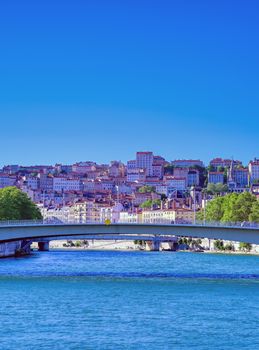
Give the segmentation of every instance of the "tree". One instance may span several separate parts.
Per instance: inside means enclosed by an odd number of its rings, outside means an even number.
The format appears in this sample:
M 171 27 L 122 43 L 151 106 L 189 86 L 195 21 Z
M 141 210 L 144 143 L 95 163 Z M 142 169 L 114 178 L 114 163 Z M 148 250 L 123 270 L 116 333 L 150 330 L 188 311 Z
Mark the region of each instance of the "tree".
M 208 173 L 209 172 L 214 171 L 216 170 L 214 166 L 213 165 L 209 165 L 207 168 Z
M 28 196 L 16 187 L 7 187 L 0 190 L 0 220 L 20 220 L 41 219 L 42 217 L 39 208 L 32 202 Z
M 224 213 L 223 208 L 224 197 L 217 197 L 209 202 L 207 205 L 206 210 L 206 220 L 209 221 L 221 221 L 222 218 Z M 204 218 L 204 213 L 203 211 L 199 211 L 201 212 L 197 213 L 197 219 L 199 220 L 203 220 Z
M 228 192 L 228 186 L 225 184 L 219 183 L 215 184 L 213 183 L 209 183 L 207 187 L 207 191 L 205 191 L 209 194 L 215 195 L 216 193 L 217 195 L 222 194 Z
M 167 197 L 163 192 L 161 195 L 161 200 L 164 201 L 168 198 Z
M 224 246 L 224 242 L 221 240 L 216 240 L 214 243 L 214 247 L 216 250 L 220 250 L 221 251 L 225 250 Z
M 151 208 L 152 206 L 152 200 L 147 200 L 143 202 L 140 206 L 142 208 Z
M 233 193 L 225 197 L 224 205 L 224 214 L 222 218 L 223 223 L 224 222 L 238 222 L 249 221 L 249 217 L 252 211 L 253 204 L 257 201 L 255 196 L 250 193 L 246 192 L 244 192 L 240 194 Z
M 147 208 L 156 207 L 160 207 L 161 203 L 161 200 L 157 199 L 155 200 L 147 200 L 140 205 L 141 208 Z
M 141 193 L 148 193 L 155 192 L 155 188 L 154 186 L 150 186 L 146 185 L 141 187 L 140 187 L 138 191 Z
M 234 247 L 233 244 L 229 243 L 230 244 L 226 244 L 224 248 L 225 250 L 230 251 L 234 251 Z
M 257 201 L 253 203 L 251 212 L 249 216 L 249 221 L 257 223 L 259 222 L 259 202 L 257 199 Z
M 240 242 L 239 247 L 239 249 L 243 251 L 250 252 L 252 248 L 252 245 L 250 243 Z
M 241 222 L 248 221 L 259 220 L 259 207 L 258 202 L 255 196 L 247 192 L 239 194 L 235 193 L 228 194 L 223 197 L 217 197 L 208 203 L 206 209 L 206 220 L 209 221 L 234 222 Z M 204 216 L 204 212 L 200 211 L 197 215 L 198 220 L 202 220 Z
M 167 164 L 166 166 L 165 164 L 164 171 L 165 175 L 173 175 L 174 169 L 174 165 Z

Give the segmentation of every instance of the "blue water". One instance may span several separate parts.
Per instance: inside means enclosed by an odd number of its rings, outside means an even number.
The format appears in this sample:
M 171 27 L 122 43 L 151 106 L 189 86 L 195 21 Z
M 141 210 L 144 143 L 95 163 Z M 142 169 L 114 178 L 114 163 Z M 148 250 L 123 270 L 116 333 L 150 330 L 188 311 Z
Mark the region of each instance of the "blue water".
M 203 349 L 250 349 L 259 349 L 259 256 L 220 255 L 185 253 L 125 252 L 74 252 L 56 252 L 37 253 L 25 258 L 0 260 L 0 349 L 8 350 L 19 349 L 85 350 L 100 349 L 104 350 L 143 349 L 157 350 L 162 349 Z

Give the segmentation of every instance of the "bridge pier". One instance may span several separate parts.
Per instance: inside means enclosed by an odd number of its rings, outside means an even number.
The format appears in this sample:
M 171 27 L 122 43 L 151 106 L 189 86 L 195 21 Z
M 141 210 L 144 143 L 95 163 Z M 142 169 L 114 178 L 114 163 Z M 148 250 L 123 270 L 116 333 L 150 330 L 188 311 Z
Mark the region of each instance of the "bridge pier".
M 38 242 L 38 250 L 41 251 L 49 251 L 49 242 Z
M 170 248 L 171 251 L 176 251 L 178 248 L 178 243 L 176 242 L 168 242 L 168 244 Z
M 160 247 L 160 241 L 158 240 L 153 240 L 151 244 L 151 246 L 150 250 L 153 251 L 159 251 Z

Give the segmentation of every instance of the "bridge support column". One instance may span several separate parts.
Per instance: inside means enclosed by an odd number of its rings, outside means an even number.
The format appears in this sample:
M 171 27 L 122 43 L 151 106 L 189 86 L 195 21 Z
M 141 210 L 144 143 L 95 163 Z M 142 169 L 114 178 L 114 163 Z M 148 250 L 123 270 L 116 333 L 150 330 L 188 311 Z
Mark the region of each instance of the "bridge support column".
M 154 251 L 159 251 L 160 247 L 160 241 L 158 240 L 153 240 L 152 242 L 151 249 L 149 250 Z
M 41 251 L 49 251 L 49 242 L 38 242 L 38 250 Z
M 171 251 L 176 251 L 178 248 L 178 243 L 176 242 L 168 242 L 168 244 L 170 248 Z

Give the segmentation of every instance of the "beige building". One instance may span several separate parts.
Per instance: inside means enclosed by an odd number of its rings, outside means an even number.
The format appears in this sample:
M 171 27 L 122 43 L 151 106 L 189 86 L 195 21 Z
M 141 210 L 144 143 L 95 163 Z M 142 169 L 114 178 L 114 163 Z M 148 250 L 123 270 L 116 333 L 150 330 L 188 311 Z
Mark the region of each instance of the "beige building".
M 135 213 L 121 212 L 119 221 L 123 223 L 189 223 L 193 223 L 194 219 L 194 212 L 189 209 L 180 208 L 175 210 L 174 209 L 152 210 L 145 210 L 140 213 Z
M 96 203 L 93 201 L 83 201 L 85 202 L 80 202 L 76 203 L 72 206 L 71 207 L 71 216 L 75 219 L 72 221 L 79 223 L 99 223 L 101 219 L 100 205 Z
M 172 209 L 158 210 L 151 210 L 143 211 L 142 214 L 142 222 L 145 223 L 192 223 L 194 220 L 194 213 L 192 210 L 180 208 L 176 210 Z

